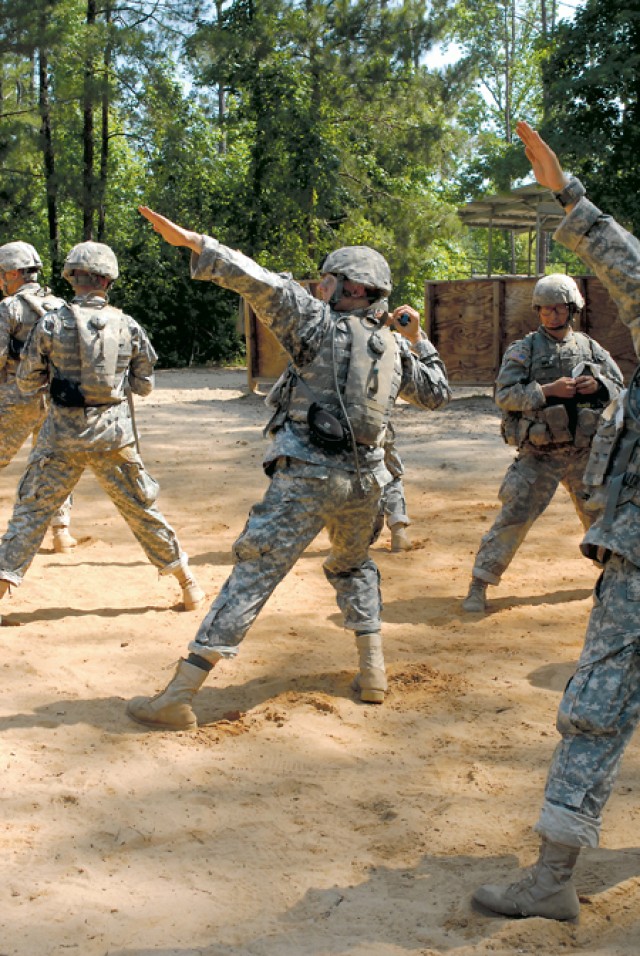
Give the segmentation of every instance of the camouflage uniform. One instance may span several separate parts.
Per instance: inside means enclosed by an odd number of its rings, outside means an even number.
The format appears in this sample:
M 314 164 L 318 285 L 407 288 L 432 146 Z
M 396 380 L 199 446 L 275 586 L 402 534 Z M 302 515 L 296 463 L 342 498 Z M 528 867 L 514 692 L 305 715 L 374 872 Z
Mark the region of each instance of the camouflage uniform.
M 189 647 L 191 652 L 211 662 L 236 655 L 242 638 L 275 588 L 324 526 L 328 530 L 332 549 L 323 569 L 334 590 L 347 627 L 358 633 L 379 631 L 381 607 L 378 569 L 368 554 L 371 530 L 379 510 L 381 490 L 392 477 L 385 464 L 383 446 L 358 446 L 361 487 L 353 451 L 326 451 L 310 441 L 309 425 L 291 408 L 273 421 L 271 443 L 264 457 L 264 469 L 273 478 L 262 502 L 253 507 L 244 530 L 233 547 L 235 566 Z M 329 327 L 336 325 L 337 350 L 348 359 L 350 340 L 337 323 L 341 317 L 289 277 L 267 271 L 248 258 L 206 237 L 201 254 L 192 256 L 192 278 L 213 281 L 244 296 L 289 353 L 297 367 L 303 370 L 318 356 Z M 397 395 L 423 408 L 436 408 L 447 402 L 450 396 L 445 370 L 434 347 L 424 335 L 412 351 L 406 339 L 393 332 L 399 370 L 393 401 Z
M 547 507 L 561 482 L 568 491 L 585 530 L 592 523 L 593 515 L 585 508 L 586 492 L 583 476 L 589 455 L 589 450 L 601 411 L 618 393 L 622 385 L 622 374 L 609 353 L 588 336 L 571 330 L 563 340 L 557 340 L 541 326 L 537 330 L 511 345 L 505 353 L 497 379 L 495 401 L 504 412 L 503 433 L 507 443 L 518 445 L 518 455 L 507 471 L 499 491 L 502 507 L 491 529 L 483 536 L 472 572 L 474 578 L 487 584 L 497 585 L 532 525 Z M 580 400 L 555 406 L 547 402 L 540 386 L 571 374 L 580 362 L 590 363 L 600 384 L 599 392 Z M 553 418 L 561 412 L 561 419 Z
M 132 319 L 109 305 L 101 295 L 76 296 L 73 303 L 45 316 L 30 334 L 17 373 L 17 383 L 25 395 L 39 395 L 50 385 L 53 400 L 20 482 L 13 514 L 0 546 L 0 580 L 19 585 L 42 540 L 51 517 L 70 493 L 86 467 L 90 468 L 129 525 L 151 562 L 163 573 L 175 573 L 185 560 L 174 532 L 154 504 L 158 489 L 135 449 L 135 438 L 124 386 L 128 384 L 135 393 L 146 396 L 153 388 L 153 367 L 157 357 L 143 329 Z M 81 349 L 79 327 L 81 323 L 94 332 L 107 328 L 105 335 L 94 334 L 94 365 L 99 366 L 102 350 L 117 350 L 116 372 L 109 400 L 105 401 L 104 388 L 92 383 L 91 373 Z M 68 405 L 73 383 L 81 383 L 83 407 Z
M 61 307 L 65 303 L 36 282 L 27 282 L 15 294 L 5 297 L 0 304 L 0 469 L 5 468 L 13 459 L 27 438 L 31 436 L 34 444 L 47 412 L 46 390 L 25 394 L 17 387 L 16 372 L 20 358 L 20 353 L 32 328 L 45 311 Z M 67 499 L 53 516 L 51 524 L 55 528 L 69 527 L 71 499 Z
M 595 485 L 594 502 L 600 513 L 587 532 L 581 547 L 586 556 L 606 563 L 594 593 L 594 604 L 577 670 L 566 688 L 558 713 L 558 729 L 562 736 L 549 770 L 543 807 L 536 828 L 545 839 L 573 847 L 598 846 L 602 811 L 611 792 L 625 748 L 640 717 L 640 379 L 637 369 L 628 394 L 622 393 L 603 417 L 584 479 Z M 555 238 L 578 254 L 602 281 L 618 306 L 620 318 L 631 332 L 636 354 L 640 357 L 640 242 L 583 197 L 557 230 Z
M 389 528 L 395 525 L 407 526 L 411 523 L 408 514 L 403 481 L 404 465 L 395 445 L 395 431 L 391 422 L 389 423 L 384 447 L 385 453 L 385 464 L 391 476 L 390 480 L 385 486 L 382 492 L 379 512 L 374 527 L 371 541 L 372 545 L 379 537 L 384 527 L 385 519 Z

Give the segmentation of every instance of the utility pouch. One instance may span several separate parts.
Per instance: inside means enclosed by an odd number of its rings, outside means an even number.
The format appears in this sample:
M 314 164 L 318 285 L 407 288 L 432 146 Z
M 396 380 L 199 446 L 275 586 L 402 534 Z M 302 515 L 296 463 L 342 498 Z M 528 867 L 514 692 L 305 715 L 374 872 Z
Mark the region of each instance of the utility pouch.
M 57 376 L 52 379 L 50 386 L 50 393 L 52 401 L 60 407 L 73 408 L 85 407 L 85 399 L 78 383 Z
M 550 445 L 553 440 L 549 429 L 545 421 L 535 421 L 529 426 L 526 438 L 531 444 L 538 447 Z
M 333 415 L 316 402 L 312 402 L 308 412 L 307 420 L 311 442 L 326 451 L 333 452 L 343 451 L 349 448 L 351 444 L 348 434 L 339 420 Z
M 543 410 L 542 414 L 551 434 L 551 438 L 554 443 L 564 443 L 573 442 L 573 436 L 569 426 L 569 417 L 565 405 L 559 404 L 547 408 Z
M 521 420 L 521 416 L 512 412 L 507 412 L 503 414 L 501 425 L 501 434 L 504 441 L 507 445 L 514 446 L 519 446 L 519 427 Z
M 578 408 L 575 442 L 576 447 L 580 448 L 589 447 L 593 437 L 597 430 L 600 419 L 600 413 L 596 410 L 590 407 Z

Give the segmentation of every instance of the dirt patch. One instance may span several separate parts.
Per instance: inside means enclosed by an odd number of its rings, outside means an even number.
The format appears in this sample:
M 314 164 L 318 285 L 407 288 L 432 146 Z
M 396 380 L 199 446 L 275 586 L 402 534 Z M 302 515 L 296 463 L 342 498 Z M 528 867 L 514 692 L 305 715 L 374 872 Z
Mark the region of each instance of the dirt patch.
M 584 905 L 579 926 L 491 918 L 472 909 L 470 895 L 479 882 L 503 880 L 536 856 L 535 820 L 554 743 L 555 707 L 581 647 L 596 571 L 578 552 L 579 521 L 562 489 L 527 539 L 500 587 L 490 590 L 491 608 L 486 618 L 470 619 L 460 609 L 475 551 L 497 509 L 496 492 L 512 454 L 498 436 L 498 416 L 488 392 L 460 391 L 447 409 L 434 414 L 401 405 L 395 420 L 406 467 L 414 549 L 391 555 L 386 531 L 373 550 L 382 574 L 390 698 L 380 707 L 359 704 L 349 686 L 356 662 L 353 636 L 342 629 L 333 595 L 320 568 L 329 544 L 321 534 L 269 601 L 234 662 L 219 666 L 196 700 L 201 726 L 195 733 L 148 733 L 125 717 L 126 699 L 162 687 L 195 631 L 200 615 L 181 613 L 176 581 L 159 577 L 91 476 L 85 474 L 75 494 L 74 531 L 84 539 L 74 555 L 54 555 L 47 539 L 21 588 L 3 603 L 0 743 L 3 783 L 0 955 L 25 956 L 456 956 L 577 953 L 622 956 L 639 951 L 640 851 L 636 845 L 640 767 L 637 743 L 631 744 L 606 815 L 602 849 L 582 854 L 577 878 Z M 155 394 L 137 404 L 145 461 L 161 486 L 160 506 L 176 529 L 210 598 L 229 574 L 231 545 L 267 484 L 260 467 L 266 413 L 259 395 L 247 394 L 243 370 L 160 372 Z M 0 518 L 6 523 L 26 450 L 0 477 Z

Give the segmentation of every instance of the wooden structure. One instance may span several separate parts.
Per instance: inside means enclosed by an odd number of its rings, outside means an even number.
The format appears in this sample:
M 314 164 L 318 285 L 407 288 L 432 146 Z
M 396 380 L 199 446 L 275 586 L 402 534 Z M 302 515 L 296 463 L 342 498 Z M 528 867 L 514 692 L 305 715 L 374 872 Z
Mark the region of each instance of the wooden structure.
M 441 355 L 453 384 L 490 386 L 494 383 L 506 346 L 538 326 L 530 299 L 537 277 L 493 276 L 467 279 L 427 281 L 425 285 L 424 328 Z M 599 280 L 593 276 L 575 277 L 587 305 L 574 327 L 590 335 L 612 354 L 627 380 L 637 363 L 630 334 L 618 319 L 616 307 Z M 248 381 L 250 390 L 255 390 L 260 382 L 271 383 L 280 375 L 288 360 L 287 354 L 270 331 L 259 322 L 247 302 L 242 300 L 242 315 L 245 334 Z
M 504 194 L 490 194 L 469 202 L 458 210 L 458 216 L 465 225 L 472 228 L 482 227 L 488 229 L 488 244 L 486 272 L 488 277 L 493 274 L 492 252 L 493 248 L 493 233 L 495 229 L 516 233 L 529 232 L 529 262 L 528 273 L 542 274 L 545 270 L 546 250 L 545 234 L 553 232 L 563 220 L 565 213 L 551 191 L 535 183 L 515 188 Z M 531 251 L 535 237 L 535 266 L 532 260 Z M 511 269 L 519 268 L 512 262 Z
M 425 287 L 425 330 L 443 358 L 451 383 L 463 385 L 490 385 L 494 382 L 507 346 L 537 327 L 537 318 L 531 307 L 532 292 L 538 277 L 493 276 L 458 280 L 427 281 Z M 616 307 L 600 281 L 595 276 L 575 276 L 587 305 L 573 327 L 590 335 L 612 354 L 627 380 L 637 363 L 629 331 L 618 319 Z

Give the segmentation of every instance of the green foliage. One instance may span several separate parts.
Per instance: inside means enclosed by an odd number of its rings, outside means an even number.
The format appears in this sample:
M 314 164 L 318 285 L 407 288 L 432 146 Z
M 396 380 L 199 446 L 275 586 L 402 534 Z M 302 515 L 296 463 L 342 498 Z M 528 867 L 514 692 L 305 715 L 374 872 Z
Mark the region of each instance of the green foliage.
M 636 232 L 640 229 L 640 108 L 638 77 L 640 69 L 640 9 L 628 0 L 587 0 L 585 6 L 577 11 L 573 22 L 563 24 L 558 33 L 557 43 L 544 71 L 549 93 L 549 114 L 544 130 L 567 168 L 583 179 L 594 201 Z

